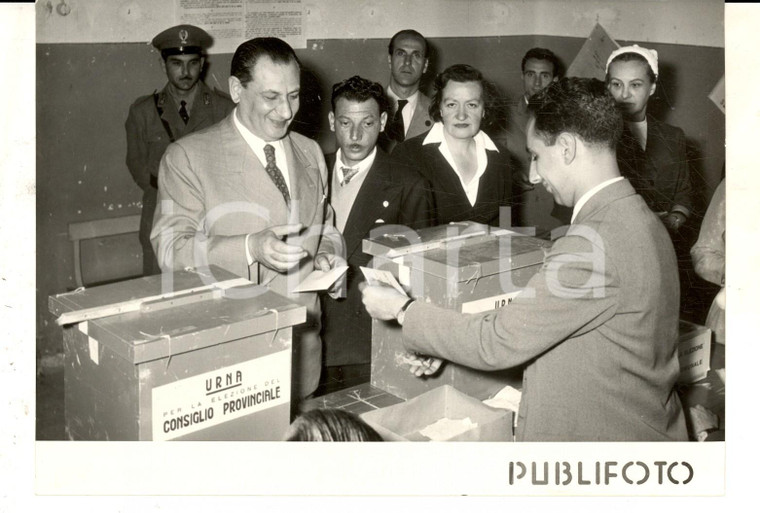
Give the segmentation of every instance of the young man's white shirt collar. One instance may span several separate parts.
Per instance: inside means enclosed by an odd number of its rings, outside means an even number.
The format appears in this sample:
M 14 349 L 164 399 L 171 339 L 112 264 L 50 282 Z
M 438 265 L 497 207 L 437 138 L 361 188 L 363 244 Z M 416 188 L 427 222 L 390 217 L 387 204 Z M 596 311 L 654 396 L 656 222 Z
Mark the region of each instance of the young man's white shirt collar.
M 275 162 L 283 177 L 289 192 L 293 190 L 291 187 L 287 162 L 282 141 L 282 139 L 275 141 L 267 142 L 254 134 L 240 122 L 237 116 L 237 112 L 238 108 L 236 107 L 233 113 L 234 124 L 251 149 L 258 158 L 265 169 L 266 165 L 266 157 L 264 151 L 264 146 L 268 144 L 274 147 L 275 151 Z
M 571 219 L 571 224 L 573 223 L 577 215 L 581 210 L 584 205 L 596 194 L 606 187 L 624 179 L 624 177 L 620 176 L 605 181 L 597 185 L 585 193 L 576 204 L 574 207 L 573 212 Z
M 355 173 L 352 179 L 352 182 L 363 176 L 366 171 L 372 166 L 377 153 L 377 148 L 375 147 L 369 155 L 356 165 L 352 166 L 348 166 L 342 162 L 342 150 L 339 148 L 336 153 L 336 158 L 334 168 L 335 175 L 337 178 L 339 184 L 343 184 L 344 178 L 344 174 L 341 168 L 343 167 L 357 169 L 357 173 Z
M 418 90 L 406 99 L 408 102 L 402 110 L 402 114 L 404 125 L 404 131 L 405 135 L 409 128 L 419 97 L 419 90 Z M 397 102 L 400 98 L 395 94 L 389 84 L 386 91 L 388 96 L 392 101 L 392 107 L 394 110 L 389 117 L 389 120 L 395 116 L 395 109 Z
M 450 165 L 457 175 L 471 205 L 474 206 L 476 202 L 479 188 L 479 181 L 486 169 L 488 162 L 486 150 L 499 151 L 488 135 L 481 130 L 473 138 L 476 145 L 477 166 L 476 173 L 469 184 L 465 184 L 452 156 L 444 135 L 444 127 L 442 122 L 435 122 L 423 141 L 423 145 L 435 143 L 440 143 L 438 149 Z

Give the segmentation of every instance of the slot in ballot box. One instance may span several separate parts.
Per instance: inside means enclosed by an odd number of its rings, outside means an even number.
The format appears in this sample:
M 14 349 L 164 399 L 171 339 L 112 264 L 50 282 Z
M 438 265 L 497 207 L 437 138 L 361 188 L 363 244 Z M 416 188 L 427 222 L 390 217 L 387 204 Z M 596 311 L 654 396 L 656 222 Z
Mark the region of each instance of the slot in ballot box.
M 419 230 L 415 234 L 391 233 L 379 234 L 363 241 L 363 251 L 374 256 L 372 266 L 379 269 L 389 270 L 412 298 L 462 313 L 479 313 L 503 307 L 516 297 L 542 265 L 545 252 L 552 246 L 550 242 L 529 236 L 473 223 L 458 223 Z M 522 369 L 511 369 L 494 372 L 480 371 L 446 361 L 440 371 L 432 376 L 418 378 L 409 372 L 408 355 L 402 344 L 402 329 L 395 321 L 390 322 L 373 320 L 371 364 L 371 385 L 403 399 L 409 399 L 434 388 L 447 384 L 477 399 L 486 400 L 507 385 L 520 388 L 522 381 Z
M 48 306 L 63 327 L 65 422 L 67 437 L 76 440 L 281 440 L 290 422 L 292 326 L 305 322 L 305 307 L 217 267 L 212 266 L 143 278 L 51 296 Z

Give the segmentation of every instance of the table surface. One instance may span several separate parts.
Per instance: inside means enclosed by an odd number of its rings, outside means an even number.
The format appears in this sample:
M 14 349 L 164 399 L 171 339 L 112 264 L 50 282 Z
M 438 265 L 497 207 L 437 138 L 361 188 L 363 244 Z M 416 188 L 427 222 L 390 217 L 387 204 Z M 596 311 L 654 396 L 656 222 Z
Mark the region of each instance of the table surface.
M 308 411 L 317 408 L 335 408 L 345 410 L 359 415 L 366 412 L 404 402 L 402 399 L 372 386 L 368 382 L 360 385 L 335 392 L 311 399 L 305 402 L 303 409 Z
M 725 370 L 725 345 L 712 343 L 710 368 L 706 377 L 694 383 L 686 385 L 679 385 L 678 391 L 687 414 L 690 408 L 700 405 L 714 414 L 718 417 L 719 427 L 708 436 L 707 441 L 720 441 L 725 440 L 725 385 L 717 371 L 721 369 Z M 337 408 L 359 415 L 366 412 L 404 402 L 404 400 L 372 386 L 368 383 L 359 385 L 311 399 L 305 402 L 303 409 L 308 410 L 319 408 Z

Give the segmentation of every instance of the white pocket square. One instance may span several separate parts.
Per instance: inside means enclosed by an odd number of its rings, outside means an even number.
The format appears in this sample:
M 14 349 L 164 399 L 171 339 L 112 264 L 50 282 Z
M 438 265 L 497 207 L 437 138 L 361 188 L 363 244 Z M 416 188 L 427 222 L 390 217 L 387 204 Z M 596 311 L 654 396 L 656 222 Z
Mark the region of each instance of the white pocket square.
M 378 219 L 374 222 L 377 224 L 381 223 L 385 223 L 386 222 L 382 219 Z

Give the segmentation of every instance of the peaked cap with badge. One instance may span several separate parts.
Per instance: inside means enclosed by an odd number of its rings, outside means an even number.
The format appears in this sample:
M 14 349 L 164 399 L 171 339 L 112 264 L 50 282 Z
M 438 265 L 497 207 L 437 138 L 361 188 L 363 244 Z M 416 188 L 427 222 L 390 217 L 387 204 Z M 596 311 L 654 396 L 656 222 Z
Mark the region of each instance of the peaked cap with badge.
M 166 29 L 154 37 L 151 44 L 159 50 L 164 58 L 170 55 L 191 54 L 203 54 L 205 50 L 213 44 L 213 38 L 204 30 L 198 27 L 192 25 L 182 24 Z

